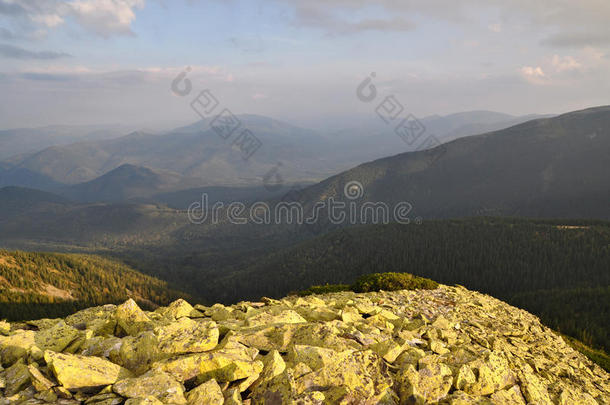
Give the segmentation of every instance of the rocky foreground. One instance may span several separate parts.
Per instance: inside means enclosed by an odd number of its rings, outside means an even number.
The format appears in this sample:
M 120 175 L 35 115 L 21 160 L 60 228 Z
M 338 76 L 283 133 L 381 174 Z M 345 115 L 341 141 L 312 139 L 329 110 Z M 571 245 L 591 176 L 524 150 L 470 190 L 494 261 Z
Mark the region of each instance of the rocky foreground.
M 63 319 L 46 319 L 20 324 L 0 323 L 0 403 L 42 404 L 47 403 L 76 404 L 342 404 L 610 404 L 610 375 L 574 350 L 530 314 L 487 296 L 458 287 L 441 286 L 437 289 L 358 294 L 342 293 L 241 303 L 231 306 L 193 307 L 182 299 L 152 312 L 143 312 L 132 299 L 121 305 L 90 308 Z

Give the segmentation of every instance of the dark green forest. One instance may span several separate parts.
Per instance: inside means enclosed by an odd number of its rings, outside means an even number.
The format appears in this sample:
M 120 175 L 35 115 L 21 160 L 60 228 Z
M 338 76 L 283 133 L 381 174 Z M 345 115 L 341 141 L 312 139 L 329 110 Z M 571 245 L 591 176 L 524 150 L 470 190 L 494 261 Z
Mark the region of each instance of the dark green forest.
M 610 223 L 602 221 L 531 220 L 521 219 L 477 218 L 473 219 L 427 221 L 419 225 L 374 225 L 342 229 L 287 248 L 272 250 L 233 264 L 219 260 L 217 267 L 207 263 L 199 272 L 188 269 L 192 287 L 196 285 L 198 296 L 208 303 L 219 301 L 228 303 L 265 296 L 277 297 L 315 285 L 352 283 L 361 275 L 379 272 L 407 272 L 446 284 L 461 284 L 471 289 L 487 293 L 539 315 L 547 325 L 596 347 L 610 348 L 609 330 L 610 304 Z M 183 277 L 179 271 L 165 274 L 168 281 Z

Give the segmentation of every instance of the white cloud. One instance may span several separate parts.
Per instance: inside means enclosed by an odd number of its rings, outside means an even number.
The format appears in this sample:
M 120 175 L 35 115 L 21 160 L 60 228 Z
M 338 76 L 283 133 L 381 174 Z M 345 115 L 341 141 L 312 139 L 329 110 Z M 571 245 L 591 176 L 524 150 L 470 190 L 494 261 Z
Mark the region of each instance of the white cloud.
M 493 32 L 498 33 L 502 32 L 502 24 L 500 23 L 493 23 L 495 24 L 490 24 L 488 25 L 488 29 Z
M 146 0 L 75 0 L 71 1 L 53 0 L 24 0 L 17 2 L 13 0 L 0 0 L 0 13 L 25 22 L 22 26 L 27 26 L 30 31 L 27 36 L 40 36 L 46 34 L 46 30 L 58 27 L 65 23 L 67 18 L 72 18 L 85 29 L 105 37 L 116 35 L 132 34 L 131 25 L 136 18 L 135 11 L 144 7 Z
M 554 67 L 555 71 L 559 73 L 569 71 L 579 70 L 584 66 L 576 60 L 570 56 L 561 57 L 558 55 L 554 55 L 550 64 Z
M 106 37 L 115 34 L 131 34 L 131 24 L 136 17 L 134 9 L 143 8 L 145 4 L 144 0 L 77 0 L 69 4 L 71 9 L 71 15 L 83 26 L 102 36 Z
M 548 77 L 540 66 L 533 67 L 531 66 L 524 66 L 520 68 L 521 75 L 529 82 L 535 84 L 543 84 L 547 81 Z

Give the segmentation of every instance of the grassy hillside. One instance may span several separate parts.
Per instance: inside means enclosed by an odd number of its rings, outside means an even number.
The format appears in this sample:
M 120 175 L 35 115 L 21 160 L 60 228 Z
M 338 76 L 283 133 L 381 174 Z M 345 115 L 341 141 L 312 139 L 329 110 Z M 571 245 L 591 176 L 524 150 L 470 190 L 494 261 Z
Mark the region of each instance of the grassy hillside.
M 120 302 L 130 297 L 136 299 L 147 307 L 164 304 L 182 295 L 169 288 L 167 283 L 140 273 L 117 261 L 91 255 L 58 254 L 54 253 L 40 253 L 0 250 L 0 317 L 15 320 L 62 316 L 76 309 L 100 304 Z

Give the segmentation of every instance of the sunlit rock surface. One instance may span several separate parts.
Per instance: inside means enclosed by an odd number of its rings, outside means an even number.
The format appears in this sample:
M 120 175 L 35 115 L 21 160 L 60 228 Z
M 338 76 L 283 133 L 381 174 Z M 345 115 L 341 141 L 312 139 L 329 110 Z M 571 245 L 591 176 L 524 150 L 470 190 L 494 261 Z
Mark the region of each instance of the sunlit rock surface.
M 149 313 L 140 309 L 134 301 L 83 310 L 66 318 L 11 324 L 0 321 L 0 404 L 214 404 L 515 404 L 610 404 L 610 375 L 568 346 L 561 338 L 540 324 L 536 317 L 490 297 L 458 287 L 441 286 L 435 290 L 384 292 L 360 294 L 347 292 L 324 295 L 244 302 L 231 306 L 192 306 L 183 299 Z

